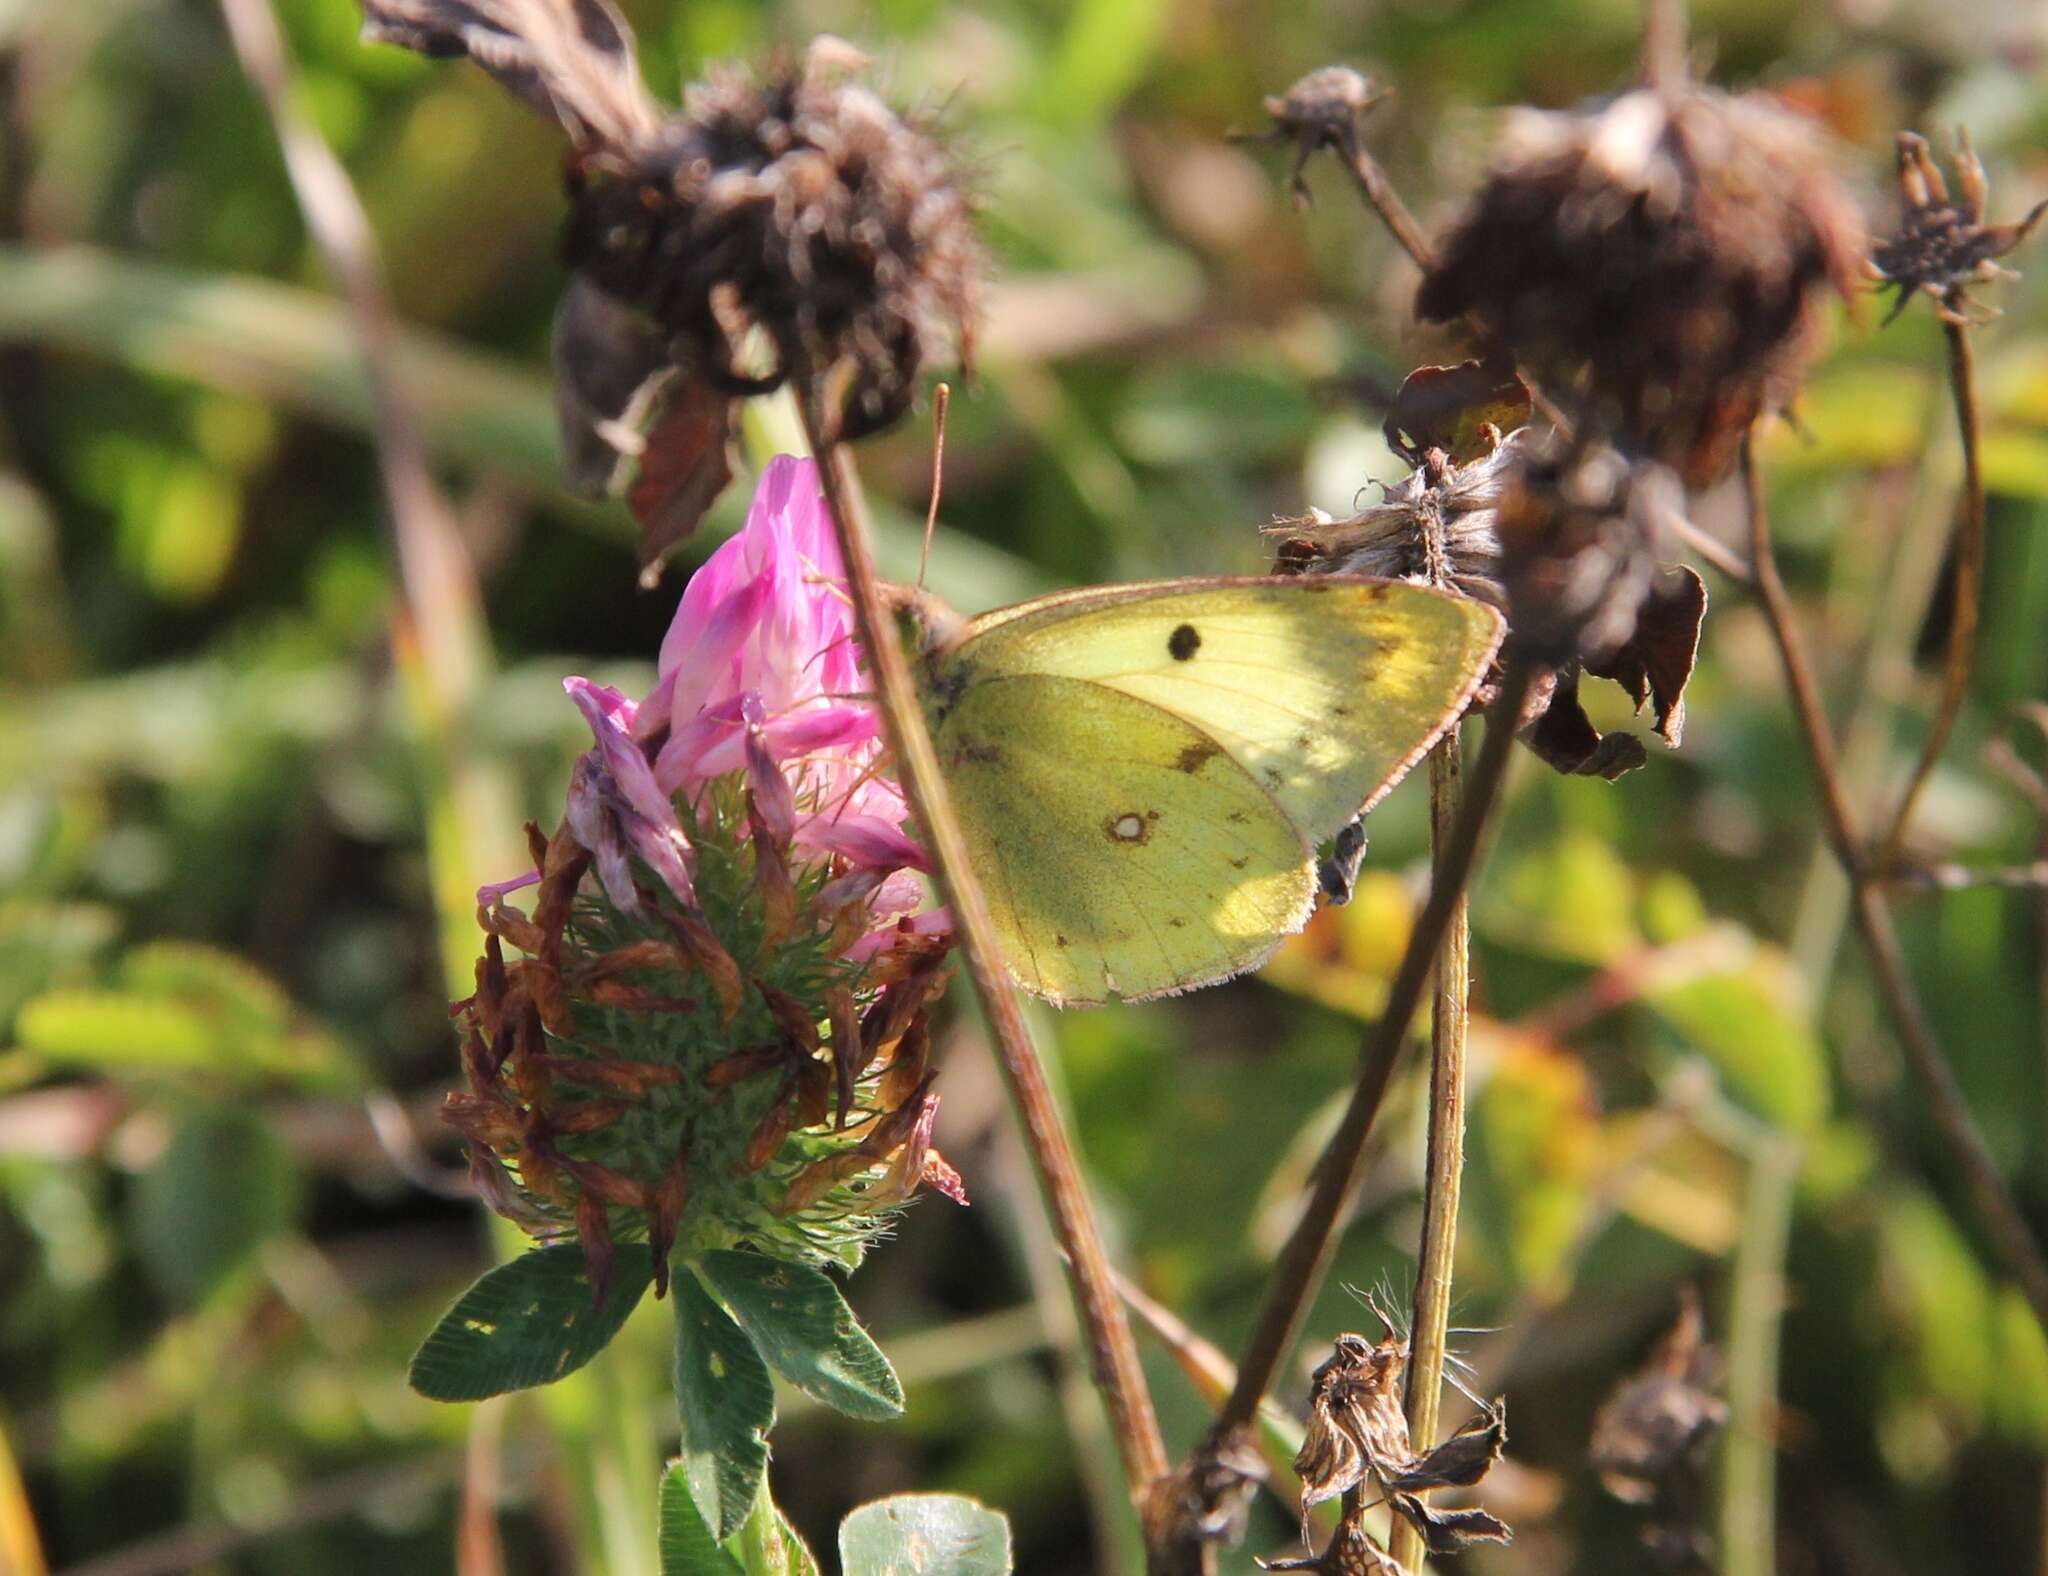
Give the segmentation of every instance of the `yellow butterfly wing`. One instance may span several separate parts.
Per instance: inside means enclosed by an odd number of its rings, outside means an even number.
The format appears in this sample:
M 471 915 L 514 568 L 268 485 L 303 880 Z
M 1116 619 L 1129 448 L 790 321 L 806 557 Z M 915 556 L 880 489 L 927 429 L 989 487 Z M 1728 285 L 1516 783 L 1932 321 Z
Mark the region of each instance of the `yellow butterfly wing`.
M 1217 743 L 1264 785 L 1310 841 L 1319 840 L 1377 801 L 1424 754 L 1468 702 L 1503 635 L 1502 619 L 1486 605 L 1410 582 L 1324 575 L 1320 577 L 1169 581 L 1058 594 L 974 619 L 956 652 L 982 678 L 1023 672 L 1072 678 L 1106 686 L 1181 717 Z
M 926 682 L 936 744 L 1013 973 L 1026 988 L 1063 1004 L 1141 998 L 1199 987 L 1258 966 L 1284 936 L 1301 928 L 1313 904 L 1312 846 L 1384 793 L 1462 710 L 1498 642 L 1501 622 L 1491 610 L 1423 587 L 1329 576 L 1318 580 L 1173 581 L 1048 597 L 975 620 L 957 643 L 929 659 Z

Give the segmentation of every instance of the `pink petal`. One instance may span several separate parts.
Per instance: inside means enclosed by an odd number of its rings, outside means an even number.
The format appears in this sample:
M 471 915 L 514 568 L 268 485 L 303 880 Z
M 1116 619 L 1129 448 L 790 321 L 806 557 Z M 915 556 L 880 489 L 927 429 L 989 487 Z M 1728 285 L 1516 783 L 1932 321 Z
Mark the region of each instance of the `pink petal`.
M 502 882 L 481 885 L 476 891 L 476 900 L 479 907 L 488 909 L 500 902 L 507 893 L 538 884 L 541 879 L 541 872 L 536 868 L 516 877 Z
M 680 829 L 668 794 L 662 791 L 643 749 L 634 741 L 629 731 L 634 717 L 634 704 L 618 693 L 576 676 L 564 680 L 564 687 L 591 725 L 603 765 L 619 792 L 634 811 L 653 824 Z
M 814 816 L 799 826 L 795 841 L 801 846 L 840 855 L 856 864 L 880 868 L 927 868 L 926 854 L 920 845 L 893 825 L 876 817 L 852 814 L 840 816 Z

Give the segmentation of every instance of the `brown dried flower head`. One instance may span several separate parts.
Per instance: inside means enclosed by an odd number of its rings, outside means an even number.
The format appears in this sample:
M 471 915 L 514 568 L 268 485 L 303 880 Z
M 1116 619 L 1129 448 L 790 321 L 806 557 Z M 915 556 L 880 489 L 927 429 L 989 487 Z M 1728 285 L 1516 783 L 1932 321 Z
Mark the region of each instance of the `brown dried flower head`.
M 1697 1293 L 1689 1286 L 1683 1290 L 1679 1312 L 1640 1370 L 1622 1380 L 1604 1401 L 1594 1421 L 1590 1455 L 1608 1493 L 1630 1504 L 1650 1504 L 1666 1492 L 1674 1475 L 1698 1471 L 1705 1443 L 1727 1419 L 1727 1405 L 1714 1393 L 1720 1363 L 1705 1339 L 1704 1321 Z
M 1887 325 L 1901 314 L 1917 292 L 1928 295 L 1943 320 L 1963 325 L 1973 321 L 1962 309 L 1965 286 L 2018 277 L 1994 260 L 2015 250 L 2048 215 L 2046 199 L 2017 222 L 1991 226 L 1983 222 L 1988 191 L 1984 169 L 1964 129 L 1957 128 L 1954 161 L 1957 189 L 1954 201 L 1925 139 L 1909 131 L 1897 135 L 1898 177 L 1905 205 L 1899 230 L 1876 247 L 1865 269 L 1873 279 L 1897 291 Z
M 759 78 L 739 67 L 721 67 L 686 94 L 685 109 L 629 151 L 584 163 L 573 183 L 575 204 L 569 232 L 569 260 L 607 292 L 643 310 L 672 337 L 686 374 L 735 396 L 770 391 L 790 376 L 827 380 L 838 438 L 856 438 L 892 425 L 908 408 L 932 329 L 949 324 L 965 337 L 974 315 L 983 261 L 965 197 L 936 141 L 847 75 L 851 52 L 823 40 L 796 66 L 778 67 Z
M 1645 1556 L 1657 1570 L 1706 1572 L 1715 1569 L 1712 1542 L 1705 1528 L 1709 1510 L 1706 1474 L 1707 1443 L 1728 1418 L 1727 1405 L 1714 1393 L 1720 1377 L 1719 1357 L 1707 1340 L 1697 1291 L 1683 1287 L 1678 1314 L 1639 1371 L 1623 1379 L 1606 1398 L 1595 1418 L 1590 1448 L 1591 1462 L 1607 1491 L 1621 1501 L 1649 1509 L 1639 1533 Z
M 609 0 L 364 0 L 365 36 L 440 57 L 468 55 L 524 100 L 559 119 L 571 138 L 566 256 L 577 273 L 559 312 L 555 342 L 559 410 L 572 482 L 596 492 L 619 482 L 626 458 L 641 461 L 632 503 L 643 525 L 642 563 L 650 567 L 696 525 L 729 479 L 734 400 L 798 380 L 830 437 L 851 440 L 891 426 L 910 406 L 924 359 L 949 337 L 967 359 L 986 261 L 963 189 L 928 124 L 903 117 L 854 77 L 866 59 L 839 39 L 817 39 L 800 62 L 778 64 L 759 76 L 736 66 L 715 67 L 675 113 L 651 98 L 638 76 L 631 31 Z
M 1410 1348 L 1376 1300 L 1367 1300 L 1386 1332 L 1378 1343 L 1352 1332 L 1337 1336 L 1331 1357 L 1316 1369 L 1311 1381 L 1308 1426 L 1294 1466 L 1302 1482 L 1304 1514 L 1316 1504 L 1370 1486 L 1419 1531 L 1431 1554 L 1450 1554 L 1479 1541 L 1509 1542 L 1513 1532 L 1495 1516 L 1475 1508 L 1444 1509 L 1428 1504 L 1419 1496 L 1433 1489 L 1476 1485 L 1499 1457 L 1506 1437 L 1504 1404 L 1499 1399 L 1483 1406 L 1480 1415 L 1429 1452 L 1417 1454 L 1411 1443 L 1404 1407 L 1404 1383 Z M 1267 1564 L 1266 1569 L 1379 1570 L 1355 1545 L 1362 1533 L 1347 1516 L 1346 1526 L 1316 1562 Z
M 1362 120 L 1389 93 L 1355 68 L 1333 64 L 1313 71 L 1294 82 L 1284 95 L 1268 96 L 1263 105 L 1274 124 L 1270 131 L 1244 140 L 1294 144 L 1296 157 L 1289 184 L 1297 202 L 1305 206 L 1312 200 L 1303 174 L 1307 164 L 1319 150 L 1330 148 L 1349 161 L 1359 154 Z
M 1556 398 L 1577 406 L 1581 424 L 1677 469 L 1692 486 L 1711 482 L 1730 468 L 1741 435 L 1758 415 L 1788 399 L 1815 345 L 1820 297 L 1830 285 L 1846 297 L 1863 249 L 1860 215 L 1830 171 L 1818 131 L 1768 98 L 1687 85 L 1673 91 L 1639 88 L 1592 109 L 1563 112 L 1521 111 L 1510 121 L 1492 172 L 1420 287 L 1417 314 L 1435 322 L 1471 316 L 1510 345 Z

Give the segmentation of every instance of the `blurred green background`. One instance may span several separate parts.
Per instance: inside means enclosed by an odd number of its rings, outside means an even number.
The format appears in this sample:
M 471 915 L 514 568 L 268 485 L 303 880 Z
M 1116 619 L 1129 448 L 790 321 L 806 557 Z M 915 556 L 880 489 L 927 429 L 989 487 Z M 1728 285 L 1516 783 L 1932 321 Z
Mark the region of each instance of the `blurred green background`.
M 651 1571 L 652 1470 L 673 1439 L 661 1316 L 649 1305 L 603 1363 L 546 1394 L 473 1409 L 428 1404 L 405 1388 L 404 1359 L 449 1299 L 505 1248 L 463 1196 L 433 1110 L 456 1071 L 444 1006 L 475 948 L 466 891 L 516 868 L 522 817 L 551 819 L 582 730 L 557 681 L 582 671 L 643 688 L 679 582 L 636 588 L 627 515 L 558 492 L 545 348 L 559 288 L 560 139 L 474 70 L 358 45 L 353 0 L 278 0 L 309 113 L 356 179 L 384 253 L 429 445 L 482 593 L 477 620 L 455 599 L 421 633 L 478 654 L 476 678 L 450 699 L 402 643 L 356 338 L 301 223 L 269 124 L 206 0 L 0 0 L 0 1438 L 0 1568 L 86 1572 Z M 1478 1574 L 1645 1570 L 1634 1514 L 1603 1497 L 1585 1459 L 1592 1413 L 1697 1282 L 1736 1407 L 1709 1513 L 1731 1574 L 2047 1571 L 2048 1341 L 1981 1251 L 1856 953 L 1763 625 L 1739 588 L 1709 574 L 1714 599 L 1683 748 L 1612 786 L 1521 762 L 1477 910 L 1474 1094 L 1458 1311 L 1467 1353 L 1510 1401 L 1510 1462 L 1486 1486 L 1519 1541 L 1465 1557 Z M 1427 225 L 1441 226 L 1482 168 L 1497 105 L 1566 105 L 1628 78 L 1640 19 L 1629 0 L 888 0 L 872 5 L 625 0 L 663 95 L 708 62 L 841 32 L 867 46 L 897 101 L 943 109 L 1001 268 L 978 379 L 954 401 L 934 585 L 970 610 L 1063 583 L 1260 568 L 1259 524 L 1399 478 L 1369 393 L 1453 349 L 1407 323 L 1414 273 L 1327 167 L 1308 214 L 1287 201 L 1282 154 L 1232 144 L 1268 94 L 1330 59 L 1370 66 L 1399 90 L 1372 120 L 1374 144 Z M 1148 1292 L 1228 1351 L 1240 1340 L 1404 935 L 1422 875 L 1423 788 L 1411 783 L 1374 816 L 1365 887 L 1256 980 L 1145 1008 L 1044 1016 L 1117 1255 Z M 1072 1339 L 1057 1263 L 970 1015 L 953 1016 L 941 1136 L 975 1204 L 922 1203 L 849 1288 L 910 1390 L 902 1423 L 860 1426 L 785 1402 L 772 1473 L 776 1496 L 819 1546 L 852 1504 L 905 1487 L 972 1492 L 1011 1514 L 1024 1572 L 1130 1569 L 1131 1524 Z M 1848 323 L 1768 461 L 1783 548 L 1866 807 L 1888 802 L 1925 727 L 1944 625 L 1944 550 L 1959 464 L 1934 318 L 1918 308 L 1886 331 Z M 1968 122 L 1991 168 L 1994 219 L 2048 195 L 2048 11 L 1991 0 L 1718 0 L 1693 19 L 1714 78 L 1772 86 L 1830 121 L 1879 227 L 1889 222 L 1891 132 Z M 1985 863 L 2035 857 L 2042 832 L 1985 745 L 2042 755 L 2011 709 L 2048 691 L 2048 257 L 1979 335 L 1991 497 L 1986 621 L 1969 709 L 1921 814 L 1923 852 Z M 2048 1229 L 2041 895 L 1980 890 L 1904 901 L 1912 963 L 1990 1143 L 2036 1223 Z M 1305 1353 L 1367 1317 L 1339 1284 L 1407 1286 L 1418 1219 L 1422 1108 L 1412 1066 L 1383 1119 L 1378 1163 Z M 913 562 L 930 439 L 917 420 L 861 454 L 899 572 Z M 1142 1336 L 1175 1451 L 1199 1435 L 1206 1407 L 1159 1343 Z M 1268 1496 L 1226 1569 L 1292 1544 L 1290 1517 Z M 735 524 L 744 478 L 678 568 Z M 1635 726 L 1611 686 L 1590 686 L 1601 725 Z M 1736 500 L 1714 494 L 1697 517 L 1732 537 Z

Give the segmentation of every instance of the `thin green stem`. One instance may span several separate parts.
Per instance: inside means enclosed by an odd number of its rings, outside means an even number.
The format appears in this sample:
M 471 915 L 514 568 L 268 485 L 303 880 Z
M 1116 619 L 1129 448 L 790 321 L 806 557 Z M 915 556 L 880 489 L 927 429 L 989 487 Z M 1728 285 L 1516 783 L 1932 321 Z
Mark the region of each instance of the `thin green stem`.
M 1747 1146 L 1749 1173 L 1741 1235 L 1736 1248 L 1727 1341 L 1727 1399 L 1730 1413 L 1720 1471 L 1719 1533 L 1722 1576 L 1774 1576 L 1776 1423 L 1781 1321 L 1785 1298 L 1785 1267 L 1799 1162 L 1798 1144 L 1780 1134 L 1757 1134 Z
M 1470 973 L 1469 896 L 1462 887 L 1449 915 L 1434 975 L 1431 1076 L 1424 1209 L 1413 1303 L 1407 1407 L 1411 1445 L 1418 1452 L 1426 1452 L 1436 1440 L 1451 1297 L 1465 1141 L 1466 1061 Z M 1429 757 L 1433 839 L 1439 867 L 1432 880 L 1443 880 L 1441 864 L 1452 835 L 1461 801 L 1460 731 L 1454 726 L 1437 745 Z M 1390 1554 L 1407 1569 L 1417 1568 L 1424 1552 L 1419 1532 L 1404 1518 L 1395 1522 Z
M 1354 1203 L 1364 1174 L 1367 1144 L 1397 1057 L 1419 1006 L 1440 949 L 1476 867 L 1483 835 L 1506 775 L 1514 738 L 1513 718 L 1518 717 L 1536 676 L 1537 664 L 1517 652 L 1512 658 L 1454 823 L 1438 851 L 1431 891 L 1392 980 L 1385 1009 L 1363 1037 L 1358 1079 L 1340 1125 L 1317 1161 L 1315 1187 L 1276 1264 L 1254 1331 L 1239 1362 L 1236 1382 L 1212 1429 L 1210 1451 L 1224 1447 L 1249 1424 L 1296 1339 L 1334 1253 L 1337 1230 Z
M 992 926 L 933 748 L 895 621 L 885 607 L 856 477 L 846 451 L 832 438 L 813 397 L 804 397 L 802 409 L 846 567 L 861 640 L 873 669 L 878 697 L 906 796 L 930 849 L 939 885 L 952 910 L 966 971 L 983 1008 L 1041 1192 L 1063 1249 L 1095 1379 L 1109 1413 L 1130 1495 L 1141 1507 L 1168 1470 L 1164 1446 L 1127 1319 L 1082 1180 L 1080 1164 L 1002 961 Z
M 1956 532 L 1954 593 L 1941 691 L 1934 719 L 1887 830 L 1878 842 L 1877 864 L 1882 869 L 1897 866 L 1917 799 L 1945 750 L 1966 696 L 1972 671 L 1984 573 L 1986 502 L 1980 455 L 1981 433 L 1975 387 L 1974 360 L 1966 324 L 1945 320 L 1951 390 L 1962 444 L 1964 471 L 1960 513 Z
M 1779 654 L 1820 797 L 1829 838 L 1851 882 L 1851 914 L 1863 938 L 1880 991 L 1942 1141 L 1961 1172 L 1991 1246 L 2044 1325 L 2048 1327 L 2048 1261 L 1988 1149 L 1912 983 L 1883 891 L 1863 854 L 1818 687 L 1773 552 L 1761 475 L 1756 465 L 1752 438 L 1745 438 L 1742 452 L 1756 590 Z

